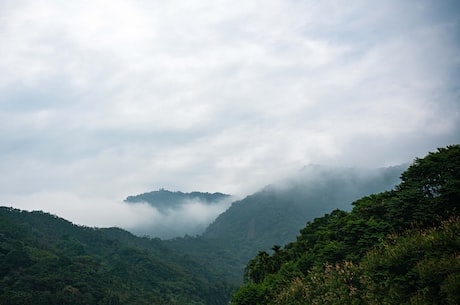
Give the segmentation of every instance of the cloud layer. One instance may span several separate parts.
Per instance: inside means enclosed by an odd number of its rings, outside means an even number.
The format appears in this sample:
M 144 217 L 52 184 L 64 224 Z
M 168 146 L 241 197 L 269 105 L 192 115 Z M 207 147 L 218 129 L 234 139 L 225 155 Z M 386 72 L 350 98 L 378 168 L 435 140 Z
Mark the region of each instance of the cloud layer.
M 303 1 L 259 0 L 237 3 L 225 0 L 167 1 L 99 0 L 95 1 L 20 0 L 0 2 L 0 172 L 0 204 L 25 207 L 30 199 L 44 210 L 71 211 L 98 206 L 102 202 L 116 206 L 124 197 L 164 187 L 172 190 L 221 192 L 243 195 L 310 163 L 370 166 L 383 166 L 408 162 L 438 147 L 460 142 L 459 92 L 460 50 L 460 11 L 458 1 Z

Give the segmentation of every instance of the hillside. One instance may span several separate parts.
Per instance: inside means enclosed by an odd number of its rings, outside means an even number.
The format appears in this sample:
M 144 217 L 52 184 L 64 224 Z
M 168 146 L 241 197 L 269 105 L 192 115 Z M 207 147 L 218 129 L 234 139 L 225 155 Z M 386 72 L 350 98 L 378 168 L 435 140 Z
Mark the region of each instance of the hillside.
M 221 281 L 221 274 L 212 271 L 206 266 L 168 248 L 158 239 L 140 238 L 120 229 L 100 229 L 77 226 L 63 219 L 41 212 L 28 212 L 2 207 L 0 211 L 0 301 L 1 305 L 26 304 L 193 304 L 225 304 L 228 300 L 231 287 Z
M 352 211 L 335 210 L 310 222 L 301 231 L 296 241 L 288 244 L 283 248 L 275 246 L 271 255 L 265 251 L 261 251 L 246 265 L 246 282 L 233 296 L 232 304 L 239 305 L 287 304 L 291 305 L 312 304 L 460 304 L 460 145 L 453 145 L 429 154 L 424 159 L 417 159 L 401 176 L 402 181 L 394 190 L 364 197 L 354 202 Z

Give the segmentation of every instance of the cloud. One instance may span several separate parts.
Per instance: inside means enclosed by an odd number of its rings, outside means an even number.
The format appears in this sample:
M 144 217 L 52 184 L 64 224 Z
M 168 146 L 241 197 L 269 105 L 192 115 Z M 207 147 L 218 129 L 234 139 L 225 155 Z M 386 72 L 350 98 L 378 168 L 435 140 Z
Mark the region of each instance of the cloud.
M 231 198 L 212 204 L 208 204 L 197 200 L 184 201 L 178 208 L 168 210 L 164 212 L 160 212 L 155 208 L 149 207 L 155 211 L 155 216 L 144 220 L 144 221 L 132 224 L 126 228 L 138 235 L 144 235 L 166 239 L 187 235 L 192 236 L 203 233 L 206 228 L 211 222 L 215 220 L 217 216 L 226 210 L 231 205 Z M 135 203 L 132 208 L 138 207 L 139 203 Z
M 166 239 L 188 235 L 192 236 L 202 233 L 207 225 L 230 206 L 232 198 L 227 198 L 215 203 L 210 204 L 196 200 L 188 200 L 173 209 L 161 211 L 147 203 L 127 203 L 115 200 L 110 200 L 104 197 L 79 197 L 72 193 L 44 191 L 12 199 L 17 207 L 28 210 L 41 210 L 62 217 L 79 225 L 102 227 L 118 227 L 126 229 L 135 234 Z
M 20 0 L 0 2 L 0 72 L 0 110 L 0 202 L 21 202 L 43 192 L 117 202 L 126 196 L 164 187 L 184 191 L 200 190 L 245 195 L 310 163 L 374 167 L 404 163 L 442 146 L 459 142 L 459 13 L 457 1 L 388 1 L 376 3 L 367 1 L 253 1 L 236 4 L 227 0 L 169 1 L 91 1 Z
M 157 217 L 155 211 L 149 206 L 145 204 L 140 204 L 135 206 L 129 206 L 120 201 L 112 200 L 103 197 L 99 198 L 95 197 L 79 197 L 72 193 L 64 192 L 41 191 L 27 196 L 21 196 L 13 199 L 16 205 L 23 209 L 32 210 L 42 210 L 59 216 L 81 225 L 108 227 L 114 226 L 125 227 L 129 227 L 139 222 L 145 222 L 149 219 Z

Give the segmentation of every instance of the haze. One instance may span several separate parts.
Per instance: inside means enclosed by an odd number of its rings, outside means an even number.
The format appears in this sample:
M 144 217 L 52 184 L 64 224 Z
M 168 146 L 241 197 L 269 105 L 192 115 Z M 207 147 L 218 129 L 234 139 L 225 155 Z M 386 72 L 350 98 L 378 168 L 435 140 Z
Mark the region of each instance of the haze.
M 93 1 L 7 0 L 0 3 L 0 205 L 49 211 L 81 224 L 103 226 L 118 225 L 128 227 L 153 211 L 127 208 L 122 202 L 125 197 L 165 187 L 170 190 L 219 192 L 244 196 L 311 163 L 346 166 L 379 167 L 407 163 L 440 147 L 460 142 L 459 94 L 460 48 L 460 5 L 456 0 L 436 1 L 308 1 L 285 0 L 253 1 L 200 0 L 188 1 L 97 0 Z

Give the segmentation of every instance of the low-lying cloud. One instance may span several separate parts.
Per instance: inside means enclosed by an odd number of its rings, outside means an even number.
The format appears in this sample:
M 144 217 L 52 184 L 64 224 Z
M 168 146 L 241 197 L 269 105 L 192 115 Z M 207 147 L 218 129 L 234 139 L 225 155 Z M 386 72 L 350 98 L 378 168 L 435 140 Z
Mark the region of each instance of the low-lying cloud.
M 152 237 L 159 237 L 165 239 L 177 237 L 181 237 L 185 235 L 194 236 L 202 233 L 205 229 L 216 217 L 227 209 L 231 203 L 231 199 L 227 198 L 215 203 L 211 204 L 203 202 L 199 200 L 187 200 L 182 202 L 178 207 L 164 211 L 160 211 L 156 208 L 145 203 L 138 203 L 128 204 L 135 210 L 139 204 L 142 209 L 147 205 L 153 214 L 139 222 L 127 227 L 128 230 L 138 235 L 144 235 Z
M 61 217 L 79 225 L 94 227 L 119 227 L 141 236 L 157 237 L 166 239 L 188 235 L 192 236 L 202 233 L 207 226 L 221 213 L 231 205 L 231 197 L 212 204 L 202 202 L 198 200 L 186 200 L 173 209 L 161 211 L 147 203 L 127 203 L 117 200 L 110 200 L 106 198 L 89 198 L 79 197 L 72 193 L 64 192 L 39 192 L 26 197 L 12 198 L 15 207 L 27 210 L 41 210 Z

